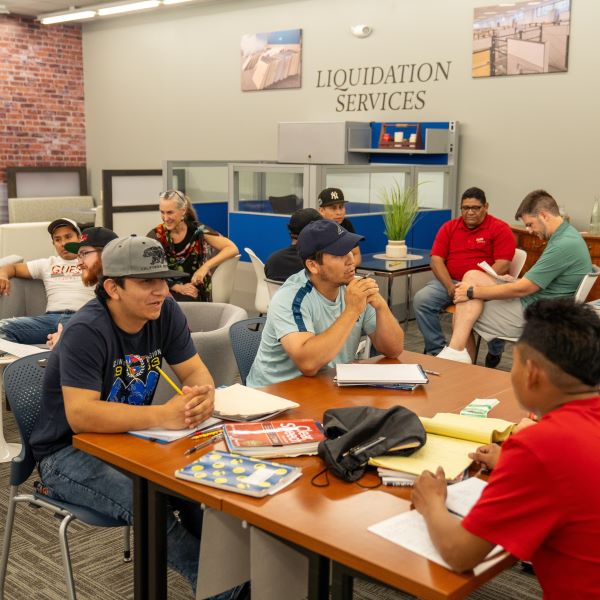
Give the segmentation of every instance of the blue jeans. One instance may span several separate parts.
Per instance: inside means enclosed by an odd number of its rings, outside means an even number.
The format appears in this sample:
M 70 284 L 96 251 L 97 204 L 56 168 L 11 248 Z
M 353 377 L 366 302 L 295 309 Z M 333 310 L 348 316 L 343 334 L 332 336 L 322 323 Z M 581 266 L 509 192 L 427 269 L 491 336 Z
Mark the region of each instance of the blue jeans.
M 39 469 L 43 484 L 47 487 L 49 496 L 89 507 L 103 514 L 123 520 L 129 524 L 133 524 L 133 495 L 131 478 L 96 458 L 72 447 L 68 446 L 40 460 Z M 187 579 L 195 592 L 196 587 L 199 553 L 199 538 L 195 535 L 201 531 L 201 512 L 195 504 L 177 499 L 176 507 L 180 515 L 179 520 L 169 509 L 167 519 L 167 564 Z M 231 600 L 236 597 L 239 587 L 214 596 L 213 600 Z M 186 527 L 182 524 L 196 519 Z
M 427 354 L 437 355 L 446 344 L 440 321 L 440 313 L 453 303 L 446 289 L 437 278 L 434 278 L 416 293 L 413 300 L 413 305 L 417 324 L 424 338 L 425 347 L 423 351 Z M 502 354 L 504 347 L 504 341 L 495 339 L 488 342 L 488 350 L 491 354 L 498 355 Z
M 47 342 L 47 338 L 50 333 L 56 332 L 59 323 L 65 325 L 74 313 L 74 311 L 54 312 L 55 311 L 32 317 L 17 317 L 0 320 L 0 338 L 19 343 L 26 344 L 43 344 Z

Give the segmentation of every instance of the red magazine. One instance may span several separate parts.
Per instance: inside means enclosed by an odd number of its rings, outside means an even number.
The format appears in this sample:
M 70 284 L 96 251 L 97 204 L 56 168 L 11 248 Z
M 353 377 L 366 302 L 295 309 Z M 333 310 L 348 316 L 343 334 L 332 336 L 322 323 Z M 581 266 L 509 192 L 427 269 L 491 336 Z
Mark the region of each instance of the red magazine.
M 316 454 L 319 442 L 323 440 L 324 436 L 321 424 L 311 419 L 286 419 L 261 422 L 241 423 L 229 423 L 224 426 L 225 440 L 230 451 L 247 456 L 274 457 Z

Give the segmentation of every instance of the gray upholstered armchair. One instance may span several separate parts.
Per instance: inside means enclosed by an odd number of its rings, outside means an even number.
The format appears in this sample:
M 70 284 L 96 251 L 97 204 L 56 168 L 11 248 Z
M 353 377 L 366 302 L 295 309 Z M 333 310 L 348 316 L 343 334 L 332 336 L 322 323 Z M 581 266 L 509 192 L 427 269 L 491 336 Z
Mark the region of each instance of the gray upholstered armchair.
M 224 303 L 196 302 L 183 302 L 179 304 L 187 318 L 192 334 L 192 339 L 198 353 L 213 377 L 216 386 L 232 384 L 238 375 L 238 371 L 231 347 L 229 335 L 229 328 L 233 323 L 247 318 L 247 311 L 237 306 Z M 173 396 L 173 391 L 161 377 L 155 396 L 154 403 L 161 403 Z M 172 370 L 165 369 L 168 375 L 172 377 Z

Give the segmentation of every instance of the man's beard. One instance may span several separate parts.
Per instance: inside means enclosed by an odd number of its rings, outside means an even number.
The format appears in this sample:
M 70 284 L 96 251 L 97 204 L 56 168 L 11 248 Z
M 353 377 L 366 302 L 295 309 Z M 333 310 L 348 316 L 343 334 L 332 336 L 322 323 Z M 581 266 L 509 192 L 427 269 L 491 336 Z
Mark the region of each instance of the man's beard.
M 99 279 L 102 275 L 102 265 L 101 260 L 96 260 L 92 266 L 87 268 L 83 270 L 81 276 L 83 284 L 88 287 L 93 287 L 98 283 Z

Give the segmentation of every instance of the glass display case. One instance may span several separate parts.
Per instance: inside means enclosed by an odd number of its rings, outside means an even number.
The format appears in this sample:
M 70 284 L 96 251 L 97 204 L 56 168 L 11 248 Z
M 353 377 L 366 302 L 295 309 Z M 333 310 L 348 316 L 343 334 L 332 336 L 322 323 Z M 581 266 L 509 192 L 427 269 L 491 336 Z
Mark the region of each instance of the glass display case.
M 246 212 L 264 214 L 290 215 L 296 210 L 305 206 L 305 199 L 311 195 L 308 188 L 310 165 L 284 165 L 273 163 L 252 163 L 248 164 L 230 163 L 229 168 L 229 184 L 231 192 L 230 203 L 230 212 Z

